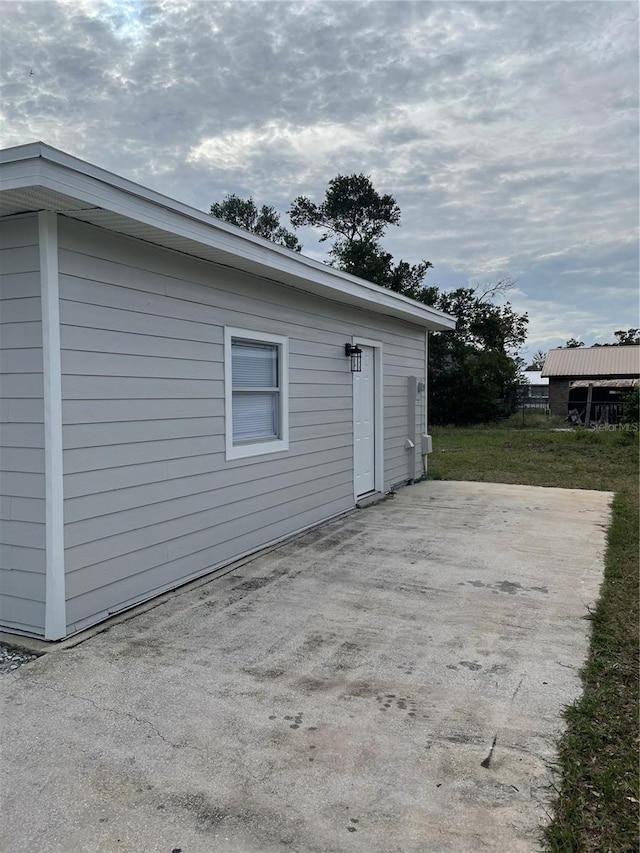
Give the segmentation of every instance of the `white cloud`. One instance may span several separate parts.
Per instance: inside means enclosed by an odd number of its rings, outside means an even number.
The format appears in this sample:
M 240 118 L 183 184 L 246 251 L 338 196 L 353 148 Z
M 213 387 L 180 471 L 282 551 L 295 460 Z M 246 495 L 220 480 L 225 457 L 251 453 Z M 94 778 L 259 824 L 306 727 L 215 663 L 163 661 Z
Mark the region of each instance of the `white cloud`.
M 341 151 L 352 149 L 366 150 L 372 147 L 366 129 L 347 128 L 333 123 L 327 123 L 297 128 L 287 124 L 279 125 L 272 121 L 260 127 L 226 132 L 219 135 L 203 139 L 188 152 L 187 162 L 196 163 L 204 162 L 209 166 L 223 170 L 245 170 L 248 161 L 270 157 L 277 161 L 294 161 L 303 173 L 322 170 L 330 160 L 339 156 Z
M 380 191 L 395 194 L 403 213 L 402 228 L 390 230 L 385 245 L 396 255 L 413 262 L 425 257 L 436 265 L 428 279 L 447 287 L 490 276 L 517 277 L 537 340 L 575 334 L 585 340 L 599 330 L 637 324 L 638 122 L 638 8 L 634 2 L 461 3 L 385 2 L 191 2 L 187 0 L 37 0 L 28 4 L 4 3 L 0 23 L 3 118 L 0 141 L 2 147 L 39 139 L 205 209 L 226 191 L 250 194 L 283 210 L 301 192 L 320 199 L 328 180 L 339 173 L 366 172 Z M 312 233 L 302 237 L 311 254 L 321 251 Z

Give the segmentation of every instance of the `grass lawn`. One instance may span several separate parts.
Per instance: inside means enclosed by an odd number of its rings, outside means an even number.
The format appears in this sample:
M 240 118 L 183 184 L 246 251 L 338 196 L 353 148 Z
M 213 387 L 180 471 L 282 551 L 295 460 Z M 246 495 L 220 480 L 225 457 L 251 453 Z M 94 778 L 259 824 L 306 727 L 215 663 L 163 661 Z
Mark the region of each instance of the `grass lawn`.
M 575 853 L 632 853 L 638 850 L 638 760 L 639 735 L 638 670 L 639 509 L 638 490 L 638 437 L 618 432 L 554 432 L 547 429 L 505 428 L 447 428 L 432 429 L 434 452 L 429 458 L 429 479 L 468 480 L 614 491 L 615 495 L 606 557 L 605 578 L 596 610 L 593 615 L 590 655 L 582 673 L 584 691 L 581 699 L 565 710 L 567 729 L 558 747 L 561 779 L 549 826 L 545 829 L 544 842 L 549 852 Z

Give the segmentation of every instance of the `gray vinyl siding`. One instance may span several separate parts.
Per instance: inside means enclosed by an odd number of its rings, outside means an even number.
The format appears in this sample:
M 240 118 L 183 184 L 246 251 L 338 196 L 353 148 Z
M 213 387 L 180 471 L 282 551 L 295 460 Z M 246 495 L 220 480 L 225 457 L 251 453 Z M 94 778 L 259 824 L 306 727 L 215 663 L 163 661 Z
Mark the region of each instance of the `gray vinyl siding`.
M 385 487 L 408 480 L 409 452 L 405 450 L 408 375 L 424 379 L 424 330 L 396 320 L 366 313 L 220 267 L 59 217 L 59 245 L 67 609 L 70 632 L 290 534 L 353 507 L 352 379 L 343 344 L 354 335 L 381 341 L 384 347 L 385 401 Z M 225 461 L 223 340 L 225 324 L 289 337 L 290 448 L 286 452 L 230 461 Z
M 416 400 L 415 447 L 413 451 L 405 449 L 405 442 L 409 434 L 408 422 L 409 416 L 408 387 L 408 378 L 413 375 L 421 382 L 425 382 L 425 332 L 422 328 L 418 332 L 419 340 L 406 340 L 401 344 L 396 344 L 388 353 L 385 347 L 384 370 L 384 436 L 385 488 L 406 483 L 412 472 L 410 465 L 410 453 L 415 455 L 415 475 L 418 479 L 422 473 L 422 465 L 420 436 L 425 431 L 424 420 L 424 392 L 418 394 Z
M 37 216 L 6 218 L 0 226 L 0 625 L 6 630 L 43 636 L 46 562 L 45 555 L 44 421 L 42 339 L 38 235 Z

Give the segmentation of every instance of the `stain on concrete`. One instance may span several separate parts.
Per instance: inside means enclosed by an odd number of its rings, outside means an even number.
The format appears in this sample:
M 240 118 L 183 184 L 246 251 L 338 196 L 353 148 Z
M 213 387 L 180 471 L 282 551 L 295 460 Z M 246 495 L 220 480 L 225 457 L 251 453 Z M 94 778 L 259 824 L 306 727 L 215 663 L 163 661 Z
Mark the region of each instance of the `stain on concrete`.
M 484 769 L 489 769 L 497 741 L 497 733 L 494 737 L 490 750 L 487 756 L 481 763 L 481 767 L 486 768 Z
M 232 588 L 235 590 L 250 591 L 262 588 L 274 579 L 273 575 L 265 577 L 255 577 L 241 583 Z
M 333 671 L 339 672 L 354 669 L 360 662 L 363 650 L 362 646 L 350 641 L 345 641 L 338 646 L 328 664 Z
M 484 740 L 483 738 L 467 733 L 455 733 L 455 732 L 449 735 L 440 735 L 438 739 L 449 743 L 460 744 L 481 744 Z
M 413 718 L 417 717 L 417 703 L 409 696 L 398 696 L 395 694 L 389 694 L 385 696 L 378 694 L 376 700 L 380 706 L 380 710 L 384 712 L 395 707 L 395 710 L 406 712 L 406 716 Z
M 135 638 L 131 640 L 124 646 L 114 649 L 116 657 L 129 657 L 133 656 L 138 657 L 144 655 L 150 655 L 154 657 L 160 657 L 163 653 L 164 643 L 156 637 L 148 638 Z
M 477 671 L 482 669 L 482 665 L 476 661 L 470 661 L 462 660 L 458 662 L 460 665 L 465 667 L 472 671 Z
M 303 641 L 302 646 L 303 651 L 307 652 L 316 650 L 333 641 L 336 637 L 336 635 L 332 633 L 327 634 L 317 633 L 311 633 L 306 636 Z
M 548 594 L 549 590 L 547 586 L 535 586 L 527 587 L 518 582 L 506 580 L 499 581 L 492 584 L 488 584 L 478 580 L 459 582 L 459 585 L 468 585 L 477 588 L 489 588 L 494 593 L 504 593 L 512 595 L 534 591 Z
M 348 700 L 354 698 L 360 698 L 372 696 L 376 693 L 376 687 L 372 682 L 364 680 L 362 681 L 354 681 L 350 682 L 347 689 L 338 698 Z
M 513 595 L 524 588 L 522 586 L 519 582 L 514 582 L 505 580 L 498 583 L 492 585 L 492 588 L 498 591 Z
M 228 813 L 226 809 L 208 799 L 205 794 L 199 792 L 194 794 L 189 793 L 182 795 L 175 794 L 170 796 L 168 800 L 169 805 L 175 809 L 185 810 L 193 815 L 195 819 L 197 829 L 202 832 L 210 831 L 215 828 L 228 817 Z
M 295 685 L 296 687 L 302 694 L 307 695 L 312 694 L 331 689 L 333 687 L 333 683 L 327 679 L 318 678 L 309 676 L 305 676 L 296 680 Z
M 280 678 L 286 673 L 282 668 L 264 669 L 257 667 L 249 667 L 247 668 L 243 668 L 242 671 L 260 681 L 272 681 Z

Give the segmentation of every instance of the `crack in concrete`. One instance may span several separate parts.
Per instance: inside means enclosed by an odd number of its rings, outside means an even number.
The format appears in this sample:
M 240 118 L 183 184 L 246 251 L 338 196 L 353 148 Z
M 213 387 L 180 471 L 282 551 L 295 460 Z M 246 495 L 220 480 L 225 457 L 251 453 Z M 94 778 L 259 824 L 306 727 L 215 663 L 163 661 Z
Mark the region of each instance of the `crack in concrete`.
M 32 678 L 26 678 L 22 677 L 25 681 L 33 685 L 55 693 L 61 696 L 87 702 L 97 710 L 125 717 L 148 727 L 165 743 L 176 749 L 190 749 L 201 755 L 203 750 L 188 743 L 175 743 L 164 736 L 155 725 L 148 720 L 137 716 L 133 713 L 100 705 L 91 698 L 73 693 L 44 683 Z M 241 749 L 236 749 L 237 764 L 242 767 L 247 776 L 257 784 L 263 784 L 271 775 L 266 771 L 263 777 L 258 776 L 252 772 L 242 759 L 242 753 Z M 291 853 L 299 853 L 298 849 L 289 844 L 287 846 Z M 280 793 L 276 794 L 279 801 L 286 802 Z
M 517 694 L 521 687 L 524 680 L 524 677 L 522 677 L 519 682 L 512 695 L 511 699 L 511 703 L 514 701 Z
M 76 694 L 49 685 L 32 678 L 23 678 L 29 683 L 47 690 L 49 690 L 66 698 L 72 698 L 89 703 L 97 710 L 125 717 L 134 721 L 140 724 L 148 726 L 161 740 L 174 748 L 194 748 L 187 744 L 175 743 L 164 736 L 153 723 L 130 712 L 125 711 L 100 705 L 89 697 Z

